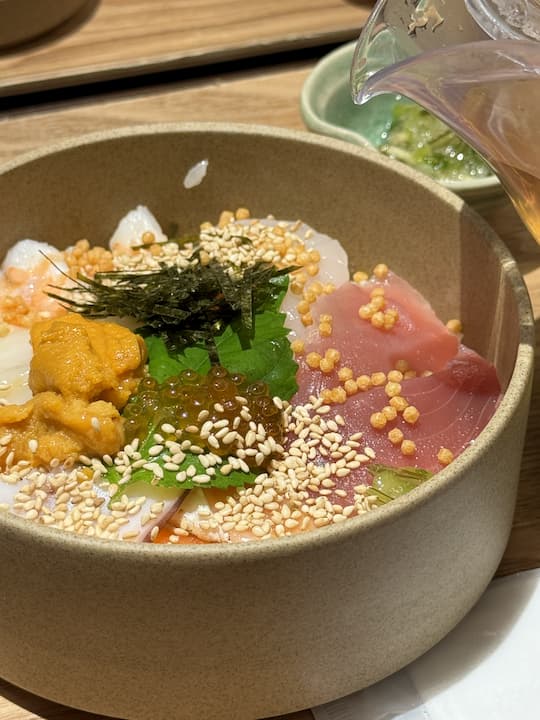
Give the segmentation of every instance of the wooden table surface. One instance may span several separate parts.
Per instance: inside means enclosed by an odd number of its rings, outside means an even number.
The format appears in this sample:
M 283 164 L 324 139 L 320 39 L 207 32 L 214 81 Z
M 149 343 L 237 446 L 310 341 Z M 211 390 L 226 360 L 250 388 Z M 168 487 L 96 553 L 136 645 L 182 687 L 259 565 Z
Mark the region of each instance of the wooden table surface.
M 299 95 L 303 83 L 314 64 L 314 60 L 280 64 L 272 57 L 272 62 L 243 72 L 227 73 L 174 83 L 158 84 L 135 91 L 124 92 L 120 84 L 115 92 L 51 105 L 29 106 L 7 113 L 0 113 L 0 163 L 56 139 L 72 137 L 85 132 L 146 122 L 188 120 L 216 120 L 259 123 L 304 129 L 299 109 Z M 540 372 L 538 378 L 535 382 L 517 506 L 511 537 L 499 570 L 500 575 L 540 566 Z M 530 292 L 537 322 L 540 318 L 540 249 L 527 232 L 508 201 L 503 200 L 482 209 L 482 213 L 507 243 L 517 260 Z M 26 693 L 0 680 L 0 720 L 58 720 L 98 720 L 97 716 L 67 708 Z M 347 19 L 346 3 L 338 0 L 328 1 L 335 27 Z M 284 13 L 285 2 L 236 3 L 224 0 L 223 5 L 228 8 L 277 7 Z M 288 0 L 287 7 L 303 5 L 302 16 L 308 5 L 321 6 L 326 3 Z M 287 716 L 287 720 L 312 720 L 312 714 L 307 710 Z M 103 6 L 120 8 L 121 1 L 103 0 Z M 140 7 L 145 3 L 129 0 L 129 6 Z M 208 0 L 200 0 L 207 10 L 213 3 Z M 219 106 L 219 119 L 215 114 Z
M 79 13 L 55 31 L 40 39 L 0 54 L 0 96 L 48 88 L 173 69 L 199 66 L 231 59 L 250 58 L 263 54 L 349 40 L 357 36 L 372 3 L 367 0 L 190 0 L 88 0 Z

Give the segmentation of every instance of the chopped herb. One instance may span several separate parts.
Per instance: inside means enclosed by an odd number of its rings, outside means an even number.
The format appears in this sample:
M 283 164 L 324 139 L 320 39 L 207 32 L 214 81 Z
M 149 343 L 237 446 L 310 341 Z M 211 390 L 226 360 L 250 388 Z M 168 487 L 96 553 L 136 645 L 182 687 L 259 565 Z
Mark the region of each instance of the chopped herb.
M 257 311 L 275 307 L 287 288 L 289 268 L 280 269 L 269 263 L 261 262 L 242 268 L 211 261 L 203 266 L 194 252 L 188 266 L 184 268 L 162 264 L 158 270 L 141 272 L 114 271 L 98 273 L 92 278 L 79 274 L 75 287 L 54 288 L 57 292 L 47 293 L 67 309 L 92 318 L 116 317 L 132 317 L 143 325 L 138 331 L 144 336 L 157 335 L 162 336 L 168 346 L 178 351 L 191 346 L 199 346 L 207 349 L 212 357 L 216 359 L 215 340 L 231 322 L 238 321 L 244 333 L 253 330 L 254 316 Z
M 423 108 L 409 101 L 399 100 L 394 106 L 388 129 L 384 132 L 383 141 L 379 148 L 381 152 L 418 169 L 437 179 L 452 180 L 456 181 L 474 177 L 486 177 L 492 174 L 492 170 L 476 152 L 443 123 Z
M 379 500 L 379 504 L 384 504 L 396 498 L 409 492 L 432 477 L 433 473 L 424 469 L 415 467 L 393 467 L 376 464 L 371 464 L 368 469 L 373 478 L 373 482 L 370 491 L 377 496 Z

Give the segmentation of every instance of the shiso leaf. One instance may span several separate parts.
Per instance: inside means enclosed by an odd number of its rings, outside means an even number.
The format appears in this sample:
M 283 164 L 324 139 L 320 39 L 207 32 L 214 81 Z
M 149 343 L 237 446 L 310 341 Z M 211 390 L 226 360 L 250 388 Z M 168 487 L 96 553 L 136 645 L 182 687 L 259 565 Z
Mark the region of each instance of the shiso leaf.
M 186 369 L 191 369 L 196 371 L 201 374 L 207 374 L 211 367 L 211 363 L 208 351 L 204 348 L 198 346 L 188 347 L 182 352 L 173 355 L 169 354 L 164 340 L 160 337 L 152 336 L 147 336 L 145 340 L 148 352 L 148 367 L 150 376 L 154 378 L 160 383 L 170 377 L 177 375 Z
M 169 452 L 165 449 L 157 456 L 149 456 L 149 450 L 155 444 L 154 435 L 158 428 L 153 426 L 139 448 L 142 457 L 148 462 L 157 463 L 163 472 L 163 478 L 158 478 L 153 471 L 142 467 L 135 470 L 127 483 L 120 484 L 118 493 L 124 492 L 124 488 L 137 482 L 143 482 L 167 488 L 190 489 L 197 487 L 211 487 L 223 489 L 231 487 L 241 487 L 255 482 L 257 475 L 254 471 L 246 472 L 238 470 L 232 470 L 227 476 L 221 473 L 218 465 L 214 466 L 215 474 L 210 477 L 210 481 L 205 483 L 194 482 L 192 478 L 187 477 L 184 481 L 177 480 L 176 475 L 191 466 L 195 467 L 196 475 L 207 474 L 207 470 L 202 464 L 196 454 L 186 453 L 185 459 L 179 466 L 179 470 L 172 471 L 164 468 L 166 461 L 164 457 Z M 111 484 L 118 484 L 121 479 L 121 476 L 114 465 L 108 467 L 104 479 Z
M 223 333 L 215 339 L 217 362 L 232 373 L 241 373 L 245 375 L 248 382 L 264 381 L 268 386 L 270 394 L 288 400 L 297 392 L 296 372 L 298 368 L 288 338 L 288 329 L 284 326 L 286 314 L 270 310 L 254 315 L 253 329 L 248 332 L 239 319 L 227 325 Z M 203 374 L 207 373 L 211 365 L 210 353 L 204 347 L 194 346 L 177 351 L 168 347 L 166 341 L 161 337 L 149 335 L 145 339 L 148 351 L 150 375 L 160 382 L 189 368 Z M 276 298 L 276 303 L 282 302 Z
M 379 504 L 384 504 L 396 498 L 409 492 L 432 477 L 433 473 L 422 468 L 414 467 L 394 467 L 377 464 L 370 464 L 367 469 L 372 476 L 373 481 L 370 492 L 378 497 Z
M 248 334 L 239 322 L 234 322 L 226 328 L 223 334 L 216 339 L 216 346 L 220 364 L 231 372 L 244 374 L 249 382 L 262 381 L 268 385 L 270 394 L 288 400 L 294 395 L 298 388 L 296 377 L 298 366 L 294 359 L 292 350 L 288 338 L 288 330 L 284 327 L 285 313 L 265 312 L 255 316 L 253 334 Z

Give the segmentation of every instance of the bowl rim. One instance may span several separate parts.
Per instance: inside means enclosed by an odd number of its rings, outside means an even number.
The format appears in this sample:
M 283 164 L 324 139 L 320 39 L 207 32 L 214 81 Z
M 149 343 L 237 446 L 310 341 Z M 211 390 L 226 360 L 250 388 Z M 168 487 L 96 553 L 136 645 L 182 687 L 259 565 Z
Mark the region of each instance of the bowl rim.
M 315 98 L 317 94 L 317 84 L 322 76 L 332 67 L 341 63 L 351 64 L 357 41 L 351 41 L 331 51 L 320 59 L 309 74 L 302 87 L 300 95 L 300 107 L 303 119 L 307 126 L 313 131 L 343 139 L 351 143 L 376 150 L 373 144 L 359 131 L 351 130 L 323 119 L 317 109 Z M 492 190 L 503 187 L 496 174 L 490 176 L 466 180 L 449 180 L 445 179 L 435 180 L 439 184 L 457 193 L 469 193 L 473 191 Z
M 35 540 L 63 552 L 73 552 L 80 555 L 92 555 L 97 552 L 129 562 L 147 562 L 149 553 L 159 562 L 169 562 L 177 566 L 195 567 L 202 562 L 208 565 L 257 563 L 263 558 L 283 558 L 324 546 L 340 545 L 375 528 L 390 524 L 399 516 L 405 516 L 429 502 L 433 497 L 443 495 L 457 482 L 464 481 L 456 476 L 473 467 L 481 450 L 489 449 L 519 406 L 532 378 L 534 363 L 534 317 L 528 292 L 516 262 L 503 242 L 485 220 L 456 195 L 429 177 L 372 149 L 359 147 L 338 139 L 302 131 L 264 125 L 220 122 L 191 122 L 187 123 L 148 123 L 81 135 L 32 150 L 0 165 L 0 175 L 5 174 L 30 162 L 62 152 L 97 143 L 106 143 L 118 139 L 166 134 L 199 134 L 238 135 L 267 138 L 323 147 L 343 154 L 356 156 L 360 161 L 382 166 L 427 189 L 460 214 L 467 216 L 489 236 L 490 245 L 512 289 L 517 304 L 519 323 L 519 341 L 512 373 L 499 405 L 477 442 L 462 453 L 448 466 L 437 473 L 435 481 L 431 480 L 376 510 L 350 519 L 346 522 L 298 533 L 289 537 L 240 543 L 171 546 L 163 544 L 137 543 L 80 536 L 62 530 L 39 525 L 4 511 L 0 511 L 0 533 L 15 533 L 20 540 Z

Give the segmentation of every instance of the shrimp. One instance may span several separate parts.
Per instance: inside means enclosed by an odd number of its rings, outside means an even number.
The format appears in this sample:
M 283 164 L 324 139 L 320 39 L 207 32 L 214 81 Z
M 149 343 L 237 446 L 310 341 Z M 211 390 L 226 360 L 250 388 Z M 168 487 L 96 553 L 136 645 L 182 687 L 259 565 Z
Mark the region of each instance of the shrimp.
M 66 285 L 68 268 L 62 252 L 48 244 L 30 239 L 25 239 L 16 243 L 8 252 L 0 269 L 0 316 L 4 323 L 29 328 L 34 322 L 58 316 L 66 312 L 57 301 L 50 297 L 47 293 L 53 285 Z

